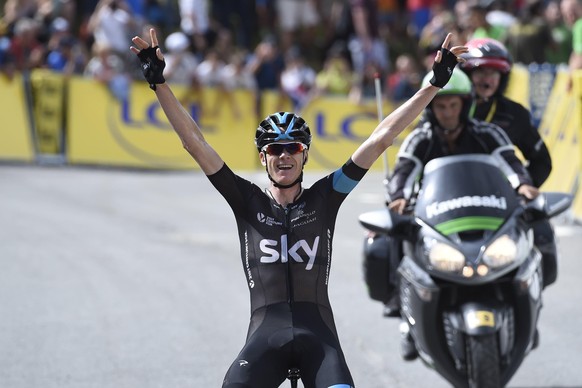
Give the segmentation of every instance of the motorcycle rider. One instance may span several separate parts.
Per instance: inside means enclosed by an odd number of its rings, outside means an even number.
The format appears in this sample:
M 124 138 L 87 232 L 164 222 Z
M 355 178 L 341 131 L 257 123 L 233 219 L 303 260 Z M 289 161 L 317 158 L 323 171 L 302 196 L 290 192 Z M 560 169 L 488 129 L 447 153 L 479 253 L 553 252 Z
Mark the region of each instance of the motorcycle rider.
M 532 123 L 530 112 L 520 104 L 511 100 L 504 95 L 509 79 L 513 63 L 511 56 L 505 46 L 499 41 L 489 38 L 471 39 L 466 45 L 470 51 L 462 56 L 466 61 L 459 66 L 470 78 L 473 84 L 476 96 L 475 107 L 473 114 L 474 118 L 496 124 L 504 130 L 512 142 L 519 150 L 527 163 L 526 167 L 534 185 L 539 188 L 549 176 L 552 168 L 551 156 L 546 145 L 537 130 Z M 543 286 L 545 287 L 555 282 L 557 275 L 557 252 L 554 232 L 549 219 L 534 227 L 534 242 L 543 254 Z
M 533 186 L 532 181 L 527 171 L 515 154 L 513 145 L 503 130 L 497 125 L 483 121 L 472 119 L 470 113 L 474 99 L 472 85 L 467 75 L 460 70 L 455 69 L 448 84 L 440 90 L 425 110 L 425 116 L 418 126 L 405 138 L 397 156 L 397 161 L 388 183 L 388 208 L 402 214 L 413 198 L 424 167 L 432 159 L 450 155 L 477 153 L 491 154 L 499 158 L 508 178 L 519 194 L 530 200 L 535 198 L 539 193 L 537 188 Z M 412 338 L 407 332 L 402 332 L 401 355 L 406 360 L 416 359 L 417 354 Z M 392 300 L 392 306 L 399 309 L 397 292 Z M 424 79 L 422 85 L 424 86 L 430 76 L 430 72 Z
M 532 123 L 531 113 L 520 104 L 507 98 L 504 94 L 507 87 L 513 63 L 511 56 L 505 46 L 499 41 L 489 38 L 472 39 L 465 44 L 469 49 L 468 53 L 462 55 L 466 61 L 459 66 L 469 77 L 473 84 L 476 97 L 475 101 L 474 118 L 496 124 L 504 130 L 512 142 L 520 151 L 527 162 L 527 169 L 535 186 L 540 187 L 550 174 L 552 167 L 552 161 L 547 147 L 537 130 Z
M 255 142 L 260 160 L 271 182 L 268 188 L 264 190 L 235 174 L 211 146 L 206 142 L 198 125 L 180 104 L 163 78 L 164 62 L 155 31 L 150 29 L 151 45 L 140 37 L 133 37 L 131 51 L 139 57 L 145 77 L 183 145 L 232 209 L 238 226 L 242 262 L 251 298 L 251 317 L 245 345 L 226 373 L 222 386 L 226 388 L 270 388 L 278 386 L 284 381 L 290 367 L 299 367 L 304 387 L 323 388 L 348 388 L 354 385 L 339 342 L 327 290 L 332 240 L 337 213 L 342 202 L 376 160 L 402 131 L 417 117 L 449 79 L 458 61 L 463 61 L 457 56 L 467 51 L 463 45 L 449 48 L 452 35 L 448 35 L 435 59 L 434 77 L 410 99 L 384 119 L 341 168 L 305 189 L 301 185 L 304 166 L 308 159 L 311 136 L 310 129 L 303 119 L 290 112 L 280 112 L 269 115 L 259 125 L 255 134 Z

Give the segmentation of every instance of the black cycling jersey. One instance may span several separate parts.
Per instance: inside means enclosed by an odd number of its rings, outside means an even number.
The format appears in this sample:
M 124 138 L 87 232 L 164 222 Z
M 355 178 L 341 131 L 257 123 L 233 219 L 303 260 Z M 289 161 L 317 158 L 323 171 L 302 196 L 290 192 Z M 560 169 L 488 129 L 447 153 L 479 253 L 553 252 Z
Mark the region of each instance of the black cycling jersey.
M 339 343 L 328 295 L 328 284 L 331 262 L 332 241 L 336 218 L 340 205 L 366 172 L 350 160 L 339 169 L 304 191 L 295 202 L 284 207 L 275 202 L 271 196 L 254 184 L 236 175 L 225 165 L 215 174 L 209 176 L 210 181 L 225 198 L 234 212 L 240 240 L 242 264 L 251 296 L 251 317 L 246 344 L 227 372 L 223 387 L 237 387 L 268 388 L 277 387 L 286 378 L 289 367 L 300 367 L 302 381 L 305 387 L 348 387 L 354 385 Z
M 527 162 L 528 162 L 527 169 L 532 179 L 534 185 L 537 187 L 541 186 L 548 177 L 552 168 L 552 163 L 550 154 L 547 147 L 536 128 L 532 125 L 531 115 L 527 109 L 518 103 L 511 100 L 503 96 L 497 96 L 487 101 L 479 102 L 476 106 L 473 117 L 480 120 L 484 120 L 498 125 L 505 131 L 512 142 L 520 151 Z
M 515 188 L 522 184 L 532 184 L 529 174 L 514 152 L 512 144 L 505 132 L 498 126 L 487 122 L 471 119 L 465 126 L 455 143 L 455 149 L 450 149 L 447 143 L 430 121 L 424 121 L 412 132 L 406 137 L 398 153 L 398 158 L 388 185 L 389 200 L 393 201 L 400 198 L 410 199 L 415 191 L 415 185 L 422 173 L 423 168 L 430 160 L 440 157 L 451 155 L 477 153 L 498 154 L 506 162 L 505 171 Z

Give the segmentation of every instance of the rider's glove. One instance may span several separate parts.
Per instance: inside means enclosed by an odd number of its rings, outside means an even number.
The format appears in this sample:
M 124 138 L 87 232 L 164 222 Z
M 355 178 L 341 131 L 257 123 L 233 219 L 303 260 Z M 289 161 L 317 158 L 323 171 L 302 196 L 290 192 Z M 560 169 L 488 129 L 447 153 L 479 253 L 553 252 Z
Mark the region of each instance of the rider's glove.
M 165 61 L 161 60 L 157 57 L 156 52 L 159 46 L 149 47 L 141 50 L 137 55 L 140 60 L 141 64 L 142 71 L 151 89 L 155 91 L 156 89 L 156 84 L 161 84 L 165 83 L 165 79 L 163 76 L 163 71 L 165 67 Z
M 429 81 L 432 85 L 437 87 L 442 88 L 447 84 L 451 77 L 454 69 L 458 62 L 455 54 L 445 48 L 441 48 L 441 61 L 439 62 L 434 61 L 432 69 L 433 71 L 433 76 Z

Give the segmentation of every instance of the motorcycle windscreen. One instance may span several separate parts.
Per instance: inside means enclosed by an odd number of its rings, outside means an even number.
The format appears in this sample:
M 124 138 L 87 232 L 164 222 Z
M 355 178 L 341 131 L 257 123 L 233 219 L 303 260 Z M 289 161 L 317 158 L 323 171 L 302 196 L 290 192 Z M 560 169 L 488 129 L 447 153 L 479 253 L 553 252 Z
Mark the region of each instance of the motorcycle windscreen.
M 425 167 L 420 190 L 415 208 L 415 215 L 444 235 L 468 231 L 485 230 L 497 230 L 519 205 L 517 194 L 493 157 L 489 155 L 471 155 L 448 156 L 430 161 Z

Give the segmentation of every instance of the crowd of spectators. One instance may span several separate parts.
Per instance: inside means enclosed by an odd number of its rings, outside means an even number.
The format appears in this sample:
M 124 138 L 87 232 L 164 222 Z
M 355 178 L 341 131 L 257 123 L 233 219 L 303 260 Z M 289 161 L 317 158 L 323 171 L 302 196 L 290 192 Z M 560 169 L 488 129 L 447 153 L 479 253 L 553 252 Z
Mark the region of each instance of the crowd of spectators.
M 0 0 L 0 72 L 5 76 L 38 68 L 44 68 L 63 73 L 92 77 L 108 85 L 115 97 L 124 98 L 133 79 L 143 80 L 136 59 L 128 49 L 134 35 L 147 37 L 150 27 L 156 28 L 167 63 L 165 74 L 167 81 L 188 86 L 195 90 L 203 85 L 229 89 L 243 88 L 256 91 L 275 90 L 290 98 L 296 109 L 300 109 L 313 97 L 321 94 L 346 96 L 356 102 L 375 95 L 375 78 L 380 77 L 386 97 L 396 101 L 407 100 L 417 89 L 447 32 L 455 32 L 455 44 L 462 44 L 472 38 L 492 37 L 506 44 L 516 63 L 568 63 L 572 50 L 571 23 L 566 23 L 560 2 L 579 3 L 577 0 L 220 0 Z

